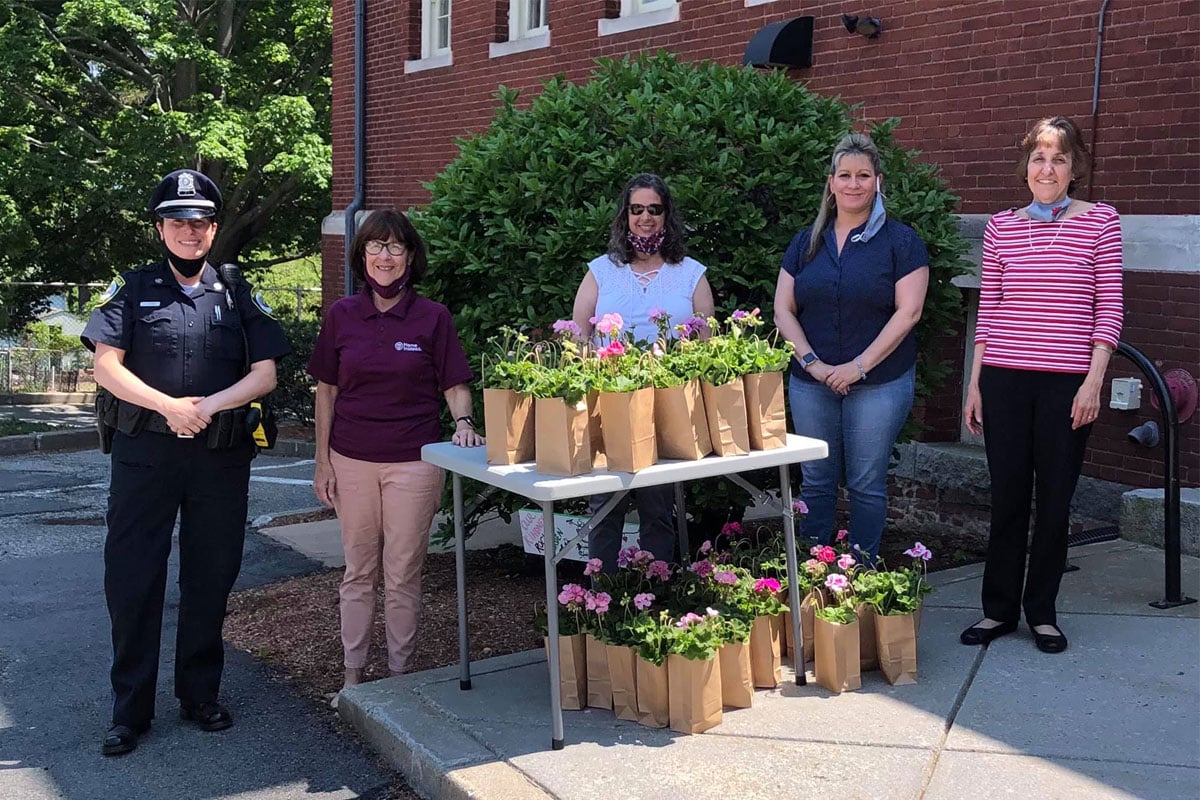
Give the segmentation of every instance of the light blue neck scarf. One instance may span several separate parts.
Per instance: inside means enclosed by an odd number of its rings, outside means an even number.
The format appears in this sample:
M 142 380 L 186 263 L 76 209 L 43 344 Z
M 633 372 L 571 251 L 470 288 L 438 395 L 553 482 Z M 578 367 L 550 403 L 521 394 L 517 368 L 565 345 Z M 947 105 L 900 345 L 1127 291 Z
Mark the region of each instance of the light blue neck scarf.
M 886 213 L 881 192 L 877 191 L 873 207 L 869 218 L 863 231 L 851 237 L 851 241 L 856 242 L 867 242 L 882 229 L 886 221 Z
M 1030 219 L 1044 222 L 1057 221 L 1066 211 L 1073 201 L 1069 195 L 1056 203 L 1047 204 L 1036 201 L 1031 202 L 1025 209 Z

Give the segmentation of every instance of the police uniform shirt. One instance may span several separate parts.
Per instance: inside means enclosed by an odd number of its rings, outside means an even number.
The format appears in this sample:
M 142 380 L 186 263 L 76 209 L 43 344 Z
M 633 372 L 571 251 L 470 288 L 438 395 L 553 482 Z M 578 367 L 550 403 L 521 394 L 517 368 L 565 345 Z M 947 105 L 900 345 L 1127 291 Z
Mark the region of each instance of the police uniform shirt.
M 282 357 L 291 351 L 282 328 L 260 301 L 252 297 L 249 285 L 244 281 L 237 282 L 230 305 L 225 285 L 212 265 L 204 265 L 200 283 L 190 292 L 179 284 L 165 261 L 126 272 L 110 287 L 101 303 L 93 312 L 80 338 L 93 352 L 97 342 L 125 350 L 124 366 L 148 385 L 172 397 L 206 396 L 230 387 L 244 376 L 245 364 Z

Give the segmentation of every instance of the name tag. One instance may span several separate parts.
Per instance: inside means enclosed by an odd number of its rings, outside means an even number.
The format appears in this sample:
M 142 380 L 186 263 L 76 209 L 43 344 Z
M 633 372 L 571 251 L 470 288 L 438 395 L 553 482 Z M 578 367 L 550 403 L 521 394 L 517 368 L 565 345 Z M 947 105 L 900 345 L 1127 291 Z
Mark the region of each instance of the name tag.
M 141 301 L 139 304 L 140 307 L 159 307 L 162 303 L 159 301 Z
M 421 352 L 421 348 L 419 344 L 397 341 L 394 345 L 395 350 L 402 352 Z

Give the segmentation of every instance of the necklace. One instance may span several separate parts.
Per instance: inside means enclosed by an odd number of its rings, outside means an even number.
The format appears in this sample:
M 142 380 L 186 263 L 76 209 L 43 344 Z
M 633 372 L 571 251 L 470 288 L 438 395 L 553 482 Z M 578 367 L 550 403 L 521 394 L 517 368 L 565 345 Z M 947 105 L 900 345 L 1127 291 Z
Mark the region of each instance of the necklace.
M 1061 220 L 1055 221 L 1057 228 L 1055 233 L 1048 246 L 1037 249 L 1038 252 L 1046 252 L 1052 250 L 1065 225 L 1067 218 L 1064 214 Z M 1027 218 L 1027 230 L 1029 249 L 1035 251 L 1032 233 L 1034 226 L 1034 222 L 1032 218 Z

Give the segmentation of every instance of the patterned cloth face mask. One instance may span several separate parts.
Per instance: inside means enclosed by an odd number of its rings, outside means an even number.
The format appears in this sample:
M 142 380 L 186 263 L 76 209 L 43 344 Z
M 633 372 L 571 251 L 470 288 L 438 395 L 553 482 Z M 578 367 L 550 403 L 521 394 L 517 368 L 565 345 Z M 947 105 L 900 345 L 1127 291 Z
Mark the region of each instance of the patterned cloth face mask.
M 665 230 L 661 230 L 656 233 L 649 236 L 642 236 L 635 234 L 631 231 L 627 232 L 626 237 L 628 244 L 637 252 L 648 254 L 655 254 L 659 252 L 665 238 Z

